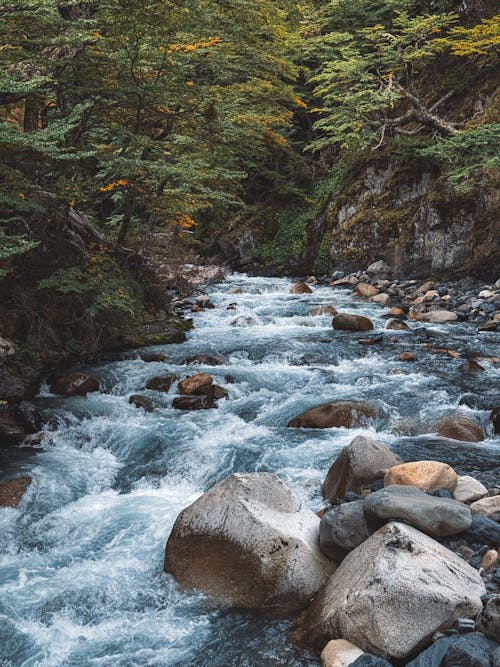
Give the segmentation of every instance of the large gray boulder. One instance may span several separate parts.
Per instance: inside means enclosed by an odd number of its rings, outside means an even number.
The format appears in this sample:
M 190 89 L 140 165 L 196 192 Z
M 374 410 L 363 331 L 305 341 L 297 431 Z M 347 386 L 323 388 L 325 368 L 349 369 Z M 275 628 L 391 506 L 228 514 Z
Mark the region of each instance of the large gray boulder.
M 363 500 L 336 505 L 322 516 L 320 526 L 320 549 L 329 559 L 339 562 L 351 551 L 361 544 L 364 540 L 368 538 L 371 532 L 367 524 L 363 506 Z
M 223 603 L 237 607 L 287 613 L 304 607 L 312 596 L 325 584 L 335 567 L 319 550 L 319 518 L 299 501 L 275 475 L 268 473 L 233 474 L 209 490 L 179 514 L 167 543 L 164 569 L 173 575 L 181 586 L 201 589 Z
M 413 527 L 396 522 L 385 525 L 345 558 L 325 587 L 299 619 L 295 635 L 297 641 L 323 648 L 331 639 L 344 638 L 365 651 L 390 659 L 404 658 L 429 644 L 435 632 L 450 627 L 458 617 L 473 617 L 482 609 L 481 597 L 486 591 L 479 573 L 459 557 Z
M 434 537 L 443 537 L 457 534 L 469 528 L 472 522 L 472 516 L 470 508 L 466 505 L 456 500 L 428 495 L 414 486 L 395 485 L 387 487 L 369 495 L 363 502 L 363 508 L 368 517 L 384 521 L 401 520 Z
M 323 487 L 323 496 L 332 502 L 339 498 L 343 498 L 348 490 L 359 494 L 365 485 L 384 477 L 386 471 L 401 463 L 401 459 L 384 445 L 363 436 L 357 436 L 350 444 L 343 449 L 328 471 Z

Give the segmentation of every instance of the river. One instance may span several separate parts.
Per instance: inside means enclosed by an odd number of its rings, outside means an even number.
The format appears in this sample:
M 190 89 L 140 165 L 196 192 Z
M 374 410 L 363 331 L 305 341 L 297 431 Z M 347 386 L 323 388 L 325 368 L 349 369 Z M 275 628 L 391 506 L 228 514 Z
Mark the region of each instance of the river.
M 498 355 L 498 334 L 477 334 L 473 325 L 411 325 L 418 333 L 386 331 L 382 342 L 372 346 L 359 345 L 358 339 L 382 332 L 386 308 L 354 299 L 348 290 L 314 286 L 312 295 L 289 295 L 290 280 L 233 275 L 207 291 L 216 307 L 194 315 L 194 327 L 185 343 L 153 348 L 169 356 L 168 361 L 147 363 L 137 355 L 90 369 L 101 382 L 102 392 L 68 400 L 52 397 L 44 387 L 37 401 L 44 408 L 51 436 L 36 453 L 18 457 L 15 472 L 32 476 L 34 481 L 18 509 L 0 509 L 0 667 L 89 667 L 180 666 L 213 667 L 318 666 L 317 656 L 294 649 L 285 641 L 291 619 L 267 618 L 220 608 L 198 593 L 180 591 L 171 577 L 162 572 L 165 544 L 177 514 L 209 487 L 234 471 L 273 471 L 314 511 L 324 506 L 319 489 L 332 460 L 358 433 L 376 437 L 408 460 L 428 458 L 450 462 L 459 472 L 486 471 L 499 465 L 500 437 L 491 435 L 479 445 L 441 440 L 431 432 L 434 419 L 457 408 L 464 395 L 477 407 L 489 396 L 499 396 L 500 365 L 486 361 L 483 374 L 464 376 L 457 370 L 463 359 L 425 349 L 422 342 L 467 354 Z M 182 377 L 198 371 L 207 372 L 228 389 L 230 398 L 219 401 L 218 409 L 193 412 L 176 411 L 171 406 L 175 386 L 168 394 L 145 391 L 158 407 L 149 414 L 127 403 L 130 394 L 139 393 L 149 377 L 171 371 Z M 289 418 L 318 403 L 340 398 L 365 400 L 378 404 L 381 416 L 372 428 L 312 430 L 286 429 Z M 330 315 L 310 316 L 313 306 L 334 303 L 339 311 L 360 313 L 371 318 L 377 330 L 363 334 L 333 331 Z M 227 357 L 227 364 L 216 367 L 181 364 L 187 356 L 216 352 Z M 488 427 L 488 412 L 461 405 L 460 409 Z M 239 315 L 253 318 L 252 326 L 230 326 Z M 417 362 L 399 362 L 400 351 L 414 351 Z M 241 288 L 242 293 L 227 294 L 230 287 Z M 229 373 L 235 380 L 230 385 L 224 379 Z

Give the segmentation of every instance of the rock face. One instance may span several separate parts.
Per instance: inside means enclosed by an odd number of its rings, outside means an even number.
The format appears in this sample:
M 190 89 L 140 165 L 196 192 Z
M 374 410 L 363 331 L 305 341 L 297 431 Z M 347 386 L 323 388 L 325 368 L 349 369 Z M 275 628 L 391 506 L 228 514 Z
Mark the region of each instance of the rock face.
M 320 530 L 320 549 L 330 560 L 341 562 L 348 553 L 360 545 L 370 534 L 363 507 L 363 501 L 359 500 L 336 506 L 329 510 L 321 517 Z
M 435 631 L 450 627 L 456 618 L 475 616 L 482 608 L 481 597 L 486 590 L 478 572 L 460 558 L 429 537 L 411 527 L 401 523 L 389 523 L 375 533 L 346 557 L 328 583 L 301 617 L 295 639 L 318 646 L 323 646 L 332 639 L 341 637 L 355 644 L 365 651 L 387 658 L 404 658 L 429 643 Z
M 471 510 L 464 504 L 453 499 L 431 496 L 412 486 L 389 486 L 369 495 L 363 502 L 363 508 L 367 516 L 384 521 L 395 520 L 401 520 L 429 535 L 436 537 L 443 537 L 460 533 L 469 528 L 472 522 Z
M 213 379 L 210 375 L 203 373 L 198 373 L 183 380 L 178 383 L 178 389 L 179 393 L 185 395 L 189 395 L 193 394 L 201 387 L 205 385 L 209 385 L 213 383 Z
M 461 502 L 472 502 L 486 496 L 488 492 L 486 487 L 482 483 L 470 476 L 460 476 L 456 487 L 453 493 L 453 498 Z
M 95 379 L 83 373 L 76 372 L 59 378 L 51 385 L 51 392 L 62 396 L 69 397 L 78 395 L 82 395 L 99 390 L 99 382 Z
M 156 376 L 149 379 L 145 385 L 146 389 L 164 392 L 168 392 L 171 386 L 173 385 L 177 378 L 176 378 L 175 374 L 170 373 L 160 376 Z
M 290 288 L 289 292 L 292 294 L 308 294 L 312 293 L 312 289 L 306 284 L 304 283 L 297 283 L 293 285 Z
M 0 506 L 7 507 L 12 507 L 14 508 L 18 506 L 24 494 L 31 483 L 33 479 L 29 476 L 23 476 L 15 479 L 0 483 Z
M 484 515 L 496 521 L 500 521 L 500 494 L 495 496 L 485 497 L 472 503 L 471 508 L 472 514 L 477 514 Z
M 305 411 L 289 421 L 288 427 L 295 428 L 328 428 L 339 427 L 350 428 L 363 425 L 367 420 L 376 418 L 378 415 L 378 409 L 360 401 L 333 401 L 327 403 L 321 404 Z
M 374 327 L 372 321 L 363 316 L 354 314 L 341 314 L 343 313 L 337 315 L 333 318 L 332 325 L 335 330 L 360 331 L 365 331 L 372 330 Z
M 387 470 L 401 463 L 401 459 L 390 451 L 386 446 L 363 436 L 357 436 L 348 446 L 343 449 L 328 471 L 323 487 L 323 496 L 333 502 L 338 499 L 344 497 L 347 491 L 352 491 L 359 494 L 364 486 L 377 479 L 382 479 Z
M 458 476 L 454 470 L 447 464 L 435 461 L 418 461 L 398 465 L 388 470 L 384 477 L 384 486 L 401 485 L 409 485 L 414 486 L 426 492 L 441 489 L 445 489 L 451 492 L 455 489 L 458 481 Z
M 326 645 L 321 654 L 321 659 L 323 667 L 348 667 L 359 657 L 364 653 L 356 646 L 347 641 L 340 639 L 337 640 L 332 640 Z
M 484 440 L 484 435 L 481 429 L 476 422 L 465 416 L 460 414 L 447 415 L 438 421 L 436 427 L 438 435 L 451 439 L 468 442 L 479 442 Z
M 11 417 L 7 416 L 0 416 L 0 446 L 10 446 L 18 444 L 25 438 L 25 430 L 22 424 Z
M 273 611 L 286 613 L 304 607 L 310 598 L 326 582 L 335 566 L 320 553 L 318 544 L 319 518 L 301 503 L 275 475 L 268 473 L 232 474 L 208 491 L 178 516 L 166 546 L 165 571 L 171 573 L 182 586 L 198 588 L 220 600 L 235 607 Z

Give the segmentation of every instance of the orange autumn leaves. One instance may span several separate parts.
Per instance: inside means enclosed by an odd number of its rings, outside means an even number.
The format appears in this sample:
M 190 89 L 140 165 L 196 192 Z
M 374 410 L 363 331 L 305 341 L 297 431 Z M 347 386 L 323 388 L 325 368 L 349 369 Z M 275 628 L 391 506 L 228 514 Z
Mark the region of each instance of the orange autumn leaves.
M 164 52 L 170 55 L 176 52 L 187 54 L 203 49 L 212 48 L 221 44 L 223 40 L 219 35 L 215 37 L 209 38 L 196 42 L 184 44 L 173 44 L 167 47 L 160 47 L 160 51 Z
M 106 185 L 99 188 L 100 192 L 110 192 L 114 190 L 119 187 L 125 187 L 130 183 L 125 179 L 119 179 L 119 180 L 112 182 L 111 182 Z

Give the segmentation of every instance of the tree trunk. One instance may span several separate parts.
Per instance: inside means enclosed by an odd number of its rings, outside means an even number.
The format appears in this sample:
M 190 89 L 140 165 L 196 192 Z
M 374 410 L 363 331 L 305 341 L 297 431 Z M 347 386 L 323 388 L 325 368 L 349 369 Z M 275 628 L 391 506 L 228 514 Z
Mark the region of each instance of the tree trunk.
M 133 211 L 133 207 L 130 201 L 127 199 L 125 206 L 125 210 L 119 232 L 116 243 L 121 246 L 123 245 L 128 232 L 132 216 Z

